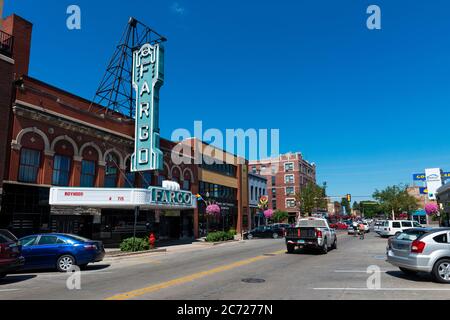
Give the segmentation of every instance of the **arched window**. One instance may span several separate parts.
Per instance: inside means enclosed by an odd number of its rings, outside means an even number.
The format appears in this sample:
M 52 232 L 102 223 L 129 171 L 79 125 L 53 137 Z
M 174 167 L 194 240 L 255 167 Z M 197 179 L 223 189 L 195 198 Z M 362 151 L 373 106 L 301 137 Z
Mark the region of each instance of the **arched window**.
M 97 170 L 97 162 L 99 158 L 99 155 L 96 149 L 90 146 L 83 149 L 83 159 L 81 164 L 81 168 L 80 187 L 94 187 L 96 178 Z
M 18 180 L 22 182 L 36 183 L 40 165 L 41 153 L 39 150 L 37 150 L 26 148 L 21 148 L 20 156 L 19 175 Z
M 112 188 L 117 187 L 118 176 L 119 172 L 119 161 L 117 155 L 116 155 L 112 152 L 110 152 L 106 157 L 105 175 L 104 186 Z
M 143 188 L 147 188 L 152 185 L 152 183 L 153 175 L 151 171 L 144 171 L 141 177 L 142 181 L 142 186 Z
M 54 156 L 53 163 L 53 168 L 52 183 L 53 185 L 62 186 L 67 186 L 69 185 L 69 181 L 71 166 L 71 157 L 66 155 L 59 154 L 55 154 Z

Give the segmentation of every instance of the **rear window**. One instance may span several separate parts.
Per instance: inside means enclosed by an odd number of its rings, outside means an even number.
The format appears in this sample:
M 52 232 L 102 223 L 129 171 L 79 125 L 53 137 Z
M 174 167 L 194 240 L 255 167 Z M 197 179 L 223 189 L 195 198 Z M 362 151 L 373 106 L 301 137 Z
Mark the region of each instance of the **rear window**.
M 448 237 L 447 233 L 446 233 L 436 236 L 432 239 L 435 239 L 433 240 L 439 243 L 448 243 Z
M 398 240 L 413 241 L 417 239 L 427 232 L 423 230 L 409 229 L 399 234 L 396 238 Z
M 308 220 L 304 219 L 306 220 L 300 220 L 299 222 L 299 226 L 302 227 L 317 227 L 321 228 L 326 227 L 326 222 L 322 220 Z

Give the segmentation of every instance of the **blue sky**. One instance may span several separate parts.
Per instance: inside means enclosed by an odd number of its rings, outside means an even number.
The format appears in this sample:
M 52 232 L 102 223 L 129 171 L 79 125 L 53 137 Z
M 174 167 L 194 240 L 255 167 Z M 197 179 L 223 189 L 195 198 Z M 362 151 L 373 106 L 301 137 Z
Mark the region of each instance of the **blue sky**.
M 130 1 L 49 1 L 5 0 L 5 15 L 15 12 L 34 23 L 30 75 L 89 99 L 93 96 L 129 16 L 134 16 L 167 37 L 165 66 L 166 72 L 165 83 L 161 93 L 160 123 L 163 137 L 169 137 L 175 128 L 192 129 L 194 120 L 203 120 L 203 128 L 280 128 L 280 152 L 301 151 L 307 160 L 317 163 L 318 182 L 327 181 L 329 194 L 363 196 L 371 195 L 374 189 L 402 182 L 412 182 L 411 173 L 423 172 L 425 167 L 440 167 L 450 172 L 450 143 L 447 120 L 450 116 L 450 18 L 450 3 L 444 0 L 416 1 L 397 0 L 381 1 L 334 0 L 286 1 L 226 0 Z M 82 12 L 82 30 L 71 31 L 66 28 L 66 7 L 72 4 L 80 5 Z M 382 14 L 382 30 L 366 29 L 366 8 L 371 4 L 379 4 Z

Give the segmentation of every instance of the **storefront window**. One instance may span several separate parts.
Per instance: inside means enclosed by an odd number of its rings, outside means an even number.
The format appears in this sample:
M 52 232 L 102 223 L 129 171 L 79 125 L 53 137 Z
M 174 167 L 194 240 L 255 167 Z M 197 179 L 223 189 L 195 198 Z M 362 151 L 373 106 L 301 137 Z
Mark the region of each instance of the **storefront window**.
M 64 186 L 68 186 L 69 184 L 69 178 L 70 172 L 71 160 L 69 156 L 57 155 L 54 156 L 53 167 L 52 185 Z
M 184 180 L 182 185 L 182 189 L 185 190 L 190 190 L 190 181 L 188 180 Z
M 86 160 L 82 160 L 81 177 L 80 183 L 81 187 L 94 187 L 95 183 L 95 178 L 96 168 L 95 161 Z
M 33 183 L 37 183 L 37 177 L 40 164 L 40 151 L 26 148 L 22 148 L 20 157 L 19 176 L 19 181 L 24 182 Z

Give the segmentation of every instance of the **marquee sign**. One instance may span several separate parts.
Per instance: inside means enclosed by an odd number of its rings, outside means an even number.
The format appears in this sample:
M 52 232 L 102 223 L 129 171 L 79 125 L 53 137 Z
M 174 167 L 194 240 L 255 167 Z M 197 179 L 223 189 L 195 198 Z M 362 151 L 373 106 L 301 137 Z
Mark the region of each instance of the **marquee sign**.
M 164 80 L 164 48 L 159 44 L 151 45 L 147 43 L 133 52 L 132 84 L 135 91 L 136 100 L 135 119 L 135 149 L 131 159 L 131 171 L 163 170 L 163 154 L 160 148 L 159 121 L 159 92 Z
M 191 209 L 196 207 L 196 202 L 191 192 L 182 190 L 172 190 L 164 188 L 151 186 L 147 189 L 119 188 L 80 188 L 52 187 L 50 190 L 49 204 L 55 206 L 72 206 L 83 207 L 106 208 L 132 208 L 137 207 L 153 209 Z

